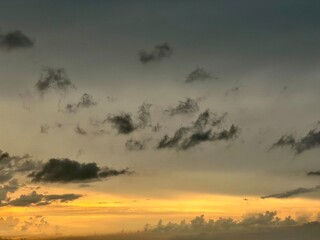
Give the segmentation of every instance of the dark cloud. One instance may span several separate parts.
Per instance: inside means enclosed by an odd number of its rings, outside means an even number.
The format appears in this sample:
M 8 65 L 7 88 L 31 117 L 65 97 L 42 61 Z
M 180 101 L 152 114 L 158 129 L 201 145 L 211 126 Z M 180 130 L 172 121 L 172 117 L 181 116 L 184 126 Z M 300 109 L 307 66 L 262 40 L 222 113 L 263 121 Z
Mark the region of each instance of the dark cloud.
M 226 115 L 219 116 L 210 112 L 209 109 L 198 115 L 198 117 L 194 123 L 190 126 L 177 129 L 172 137 L 166 135 L 162 138 L 158 144 L 157 149 L 170 148 L 175 148 L 179 150 L 186 150 L 199 144 L 203 142 L 210 141 L 214 141 L 229 140 L 235 138 L 239 132 L 240 129 L 234 125 L 231 125 L 229 129 L 219 130 L 214 130 L 213 128 L 221 125 Z
M 28 175 L 32 180 L 32 182 L 51 182 L 49 183 L 60 182 L 64 183 L 73 182 L 96 181 L 105 178 L 120 175 L 128 174 L 133 173 L 127 169 L 117 170 L 105 167 L 103 168 L 98 167 L 96 163 L 80 163 L 76 161 L 65 158 L 66 159 L 51 159 L 46 163 L 45 163 L 40 171 L 35 171 Z
M 87 135 L 87 132 L 82 128 L 78 125 L 77 125 L 75 129 L 75 132 L 80 135 Z
M 263 199 L 270 198 L 288 198 L 297 195 L 308 193 L 315 192 L 319 190 L 320 190 L 320 186 L 315 186 L 317 187 L 309 188 L 299 188 L 285 192 L 281 193 L 273 194 L 260 197 Z
M 187 79 L 186 77 L 185 83 L 191 83 L 197 81 L 204 81 L 212 79 L 218 79 L 218 78 L 213 76 L 208 72 L 205 69 L 197 67 L 195 70 L 188 74 Z
M 144 150 L 146 146 L 145 147 L 145 142 L 143 141 L 136 140 L 132 139 L 128 139 L 130 140 L 127 140 L 125 146 L 128 150 L 133 151 L 137 151 Z
M 9 51 L 17 49 L 28 48 L 30 48 L 34 46 L 34 41 L 32 40 L 21 31 L 20 30 L 16 30 L 16 31 L 5 33 L 7 34 L 0 34 L 0 48 L 2 48 Z
M 300 154 L 305 151 L 318 147 L 319 147 L 320 143 L 320 131 L 315 129 L 310 131 L 309 131 L 307 135 L 299 139 L 294 138 L 292 135 L 286 135 L 281 137 L 277 142 L 272 145 L 270 149 L 273 149 L 277 147 L 281 147 L 288 146 L 292 148 L 295 152 L 296 154 Z
M 162 44 L 156 45 L 152 51 L 148 52 L 144 50 L 141 50 L 138 55 L 139 55 L 139 58 L 140 62 L 145 63 L 159 61 L 172 55 L 173 54 L 173 50 L 171 47 L 168 43 L 164 43 Z
M 320 170 L 316 171 L 312 171 L 307 173 L 308 176 L 320 176 Z
M 49 89 L 52 89 L 65 91 L 69 89 L 70 88 L 74 88 L 74 86 L 71 82 L 64 68 L 58 68 L 44 67 L 42 71 L 40 78 L 36 84 L 35 85 L 36 89 L 42 94 L 46 93 Z
M 182 114 L 191 114 L 195 113 L 199 111 L 199 106 L 197 101 L 193 99 L 187 97 L 185 101 L 179 101 L 178 105 L 175 107 L 168 108 L 165 112 L 169 113 L 170 117 L 171 116 Z
M 17 180 L 15 179 L 12 180 L 7 183 L 9 184 L 6 184 L 0 185 L 0 205 L 1 203 L 1 202 L 7 199 L 8 192 L 9 193 L 13 193 L 17 191 L 20 187 L 20 185 L 19 185 Z
M 136 127 L 134 123 L 130 114 L 126 113 L 123 113 L 119 115 L 110 116 L 109 115 L 105 121 L 107 121 L 113 124 L 113 127 L 117 130 L 119 134 L 128 134 L 132 132 L 136 129 Z
M 29 194 L 24 194 L 17 198 L 12 200 L 11 199 L 7 201 L 0 204 L 0 208 L 2 206 L 14 206 L 18 207 L 35 206 L 39 206 L 48 205 L 54 202 L 67 202 L 75 200 L 81 197 L 82 197 L 82 195 L 76 194 L 69 194 L 53 195 L 49 195 L 39 194 L 35 191 L 34 191 Z
M 97 102 L 94 101 L 92 96 L 90 94 L 86 93 L 84 93 L 81 97 L 78 103 L 68 104 L 66 105 L 65 110 L 70 113 L 74 113 L 78 111 L 81 108 L 89 108 L 89 107 L 97 105 Z

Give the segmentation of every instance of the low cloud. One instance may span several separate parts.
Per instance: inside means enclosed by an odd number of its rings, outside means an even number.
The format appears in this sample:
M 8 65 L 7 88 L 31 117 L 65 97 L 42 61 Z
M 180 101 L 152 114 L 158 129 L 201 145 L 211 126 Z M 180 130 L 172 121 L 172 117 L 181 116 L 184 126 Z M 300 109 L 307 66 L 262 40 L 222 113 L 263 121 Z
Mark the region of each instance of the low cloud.
M 218 79 L 218 78 L 213 76 L 208 72 L 205 69 L 197 67 L 195 70 L 188 74 L 187 79 L 186 77 L 185 83 L 190 83 L 198 81 L 204 81 L 212 79 Z
M 77 182 L 82 182 L 97 181 L 106 178 L 121 175 L 125 175 L 133 173 L 128 169 L 124 169 L 116 170 L 111 168 L 105 167 L 101 168 L 95 163 L 80 163 L 76 161 L 65 158 L 66 159 L 51 159 L 46 163 L 45 163 L 40 171 L 35 171 L 27 176 L 31 178 L 32 182 L 62 183 Z
M 15 199 L 6 201 L 1 203 L 0 207 L 7 206 L 25 207 L 28 206 L 39 206 L 48 205 L 54 202 L 58 202 L 63 203 L 75 200 L 81 197 L 82 197 L 82 195 L 76 194 L 63 194 L 59 195 L 53 194 L 55 195 L 49 195 L 39 194 L 35 191 L 33 191 L 29 194 L 23 194 L 19 197 Z
M 315 192 L 320 190 L 320 186 L 315 186 L 317 187 L 309 188 L 299 188 L 292 190 L 280 193 L 273 194 L 260 197 L 263 199 L 270 198 L 287 198 L 298 195 L 303 194 Z
M 144 63 L 144 64 L 146 63 L 159 61 L 172 55 L 173 54 L 173 50 L 171 46 L 167 43 L 162 43 L 164 44 L 161 44 L 154 46 L 153 50 L 149 52 L 144 50 L 141 50 L 138 54 L 140 62 Z
M 283 147 L 287 146 L 294 150 L 295 154 L 299 154 L 303 153 L 303 152 L 320 146 L 320 131 L 315 129 L 310 131 L 305 136 L 300 138 L 300 139 L 295 138 L 293 135 L 285 135 L 281 137 L 278 141 L 271 146 L 270 150 L 275 149 L 273 148 Z
M 193 99 L 187 97 L 185 101 L 179 101 L 178 105 L 175 107 L 171 107 L 164 111 L 167 113 L 171 116 L 187 114 L 193 114 L 199 111 L 199 109 L 200 109 L 197 101 Z
M 0 32 L 0 48 L 1 48 L 8 51 L 16 50 L 17 49 L 30 48 L 34 46 L 34 41 L 32 40 L 21 31 L 19 30 L 14 30 L 16 31 L 9 32 L 5 34 L 1 34 Z
M 66 72 L 65 69 L 61 68 L 57 68 L 45 67 L 42 71 L 40 78 L 35 85 L 36 89 L 42 94 L 46 93 L 49 89 L 53 89 L 59 91 L 66 91 L 71 88 L 74 88 L 74 86 L 71 82 L 71 81 Z

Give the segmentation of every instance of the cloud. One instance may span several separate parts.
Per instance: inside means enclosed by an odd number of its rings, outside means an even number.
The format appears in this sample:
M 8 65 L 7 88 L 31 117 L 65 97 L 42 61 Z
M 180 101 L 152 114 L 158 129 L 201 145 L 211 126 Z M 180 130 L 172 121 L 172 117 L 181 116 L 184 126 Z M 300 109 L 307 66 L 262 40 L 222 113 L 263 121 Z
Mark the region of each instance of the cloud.
M 71 82 L 64 68 L 58 68 L 44 67 L 42 71 L 40 78 L 36 84 L 35 85 L 36 89 L 42 94 L 46 93 L 49 89 L 54 89 L 60 91 L 66 91 L 70 88 L 74 88 L 74 86 Z
M 139 107 L 138 112 L 138 127 L 140 128 L 144 128 L 148 126 L 151 122 L 151 116 L 150 109 L 152 105 L 147 103 L 144 103 Z
M 148 52 L 144 50 L 142 50 L 138 53 L 140 62 L 144 63 L 153 62 L 159 61 L 172 55 L 173 54 L 173 50 L 169 44 L 167 43 L 162 43 L 164 44 L 160 44 L 153 47 L 155 48 L 150 52 Z
M 17 180 L 15 179 L 14 179 L 10 181 L 9 182 L 8 184 L 0 185 L 0 205 L 1 203 L 1 202 L 7 199 L 8 192 L 9 193 L 13 193 L 17 191 L 20 187 L 20 185 L 19 185 Z
M 158 149 L 169 148 L 175 148 L 179 150 L 186 150 L 200 144 L 200 143 L 208 141 L 219 141 L 224 140 L 226 141 L 235 138 L 238 134 L 240 129 L 234 125 L 231 125 L 228 129 L 220 130 L 214 130 L 213 128 L 221 125 L 226 115 L 225 113 L 221 116 L 211 113 L 208 109 L 199 115 L 195 122 L 191 126 L 178 128 L 172 137 L 165 135 L 159 142 L 157 147 Z
M 213 77 L 210 73 L 205 70 L 206 69 L 200 68 L 199 67 L 195 69 L 195 70 L 188 74 L 187 79 L 186 77 L 185 83 L 191 83 L 197 81 L 204 81 L 212 79 L 218 79 L 217 77 Z
M 308 193 L 315 192 L 319 190 L 320 190 L 320 186 L 315 186 L 317 187 L 309 188 L 299 188 L 285 192 L 281 193 L 273 194 L 260 197 L 263 199 L 270 198 L 288 198 L 297 195 Z
M 18 218 L 15 218 L 11 216 L 7 217 L 0 217 L 0 233 L 3 234 L 11 233 L 16 230 L 16 228 L 18 225 L 20 221 Z
M 40 133 L 43 134 L 47 134 L 49 129 L 51 128 L 46 124 L 42 125 L 40 127 Z
M 128 139 L 130 140 L 127 140 L 125 146 L 128 150 L 133 151 L 140 151 L 145 149 L 145 142 L 143 141 L 136 140 L 132 139 Z
M 316 171 L 312 171 L 307 173 L 308 176 L 320 176 L 320 170 Z
M 315 129 L 308 132 L 307 135 L 299 139 L 294 138 L 292 135 L 287 135 L 283 136 L 275 143 L 271 146 L 270 150 L 275 149 L 273 148 L 288 146 L 295 151 L 296 154 L 300 154 L 305 151 L 315 148 L 320 146 L 320 131 Z
M 0 204 L 0 207 L 5 206 L 14 206 L 18 207 L 35 206 L 39 206 L 48 205 L 54 202 L 58 202 L 62 203 L 72 201 L 82 197 L 82 195 L 77 194 L 73 194 L 49 195 L 39 194 L 35 191 L 33 191 L 29 194 L 23 194 L 19 197 L 15 199 L 11 200 L 11 199 L 7 201 Z
M 45 163 L 40 171 L 35 171 L 27 176 L 31 178 L 32 182 L 46 182 L 53 183 L 58 182 L 62 183 L 77 182 L 96 181 L 109 177 L 128 174 L 133 173 L 127 169 L 116 170 L 107 167 L 99 168 L 96 163 L 80 163 L 76 161 L 66 158 L 64 159 L 51 159 Z
M 29 155 L 25 155 L 21 157 L 19 156 L 12 156 L 7 153 L 0 150 L 0 183 L 4 183 L 12 179 L 14 176 L 16 174 L 28 172 L 39 168 L 41 164 L 41 162 L 32 160 Z
M 128 134 L 132 132 L 136 129 L 136 127 L 134 123 L 130 114 L 128 113 L 123 113 L 119 115 L 109 115 L 105 121 L 112 123 L 114 128 L 117 129 L 118 133 L 121 134 Z
M 169 113 L 170 116 L 173 116 L 183 114 L 191 114 L 195 113 L 199 111 L 199 106 L 196 100 L 190 98 L 186 98 L 186 100 L 184 101 L 179 101 L 178 105 L 175 107 L 168 108 L 165 112 Z
M 78 125 L 77 125 L 75 129 L 75 132 L 80 135 L 87 135 L 87 132 L 82 128 Z
M 81 97 L 79 101 L 79 102 L 71 104 L 67 104 L 65 108 L 66 112 L 73 113 L 77 112 L 80 108 L 89 108 L 89 107 L 97 105 L 97 102 L 94 101 L 92 96 L 90 94 L 86 93 L 84 93 Z
M 34 46 L 34 41 L 32 40 L 21 31 L 19 30 L 14 30 L 16 31 L 9 32 L 5 34 L 0 34 L 0 48 L 10 51 L 13 50 L 26 48 L 30 48 Z

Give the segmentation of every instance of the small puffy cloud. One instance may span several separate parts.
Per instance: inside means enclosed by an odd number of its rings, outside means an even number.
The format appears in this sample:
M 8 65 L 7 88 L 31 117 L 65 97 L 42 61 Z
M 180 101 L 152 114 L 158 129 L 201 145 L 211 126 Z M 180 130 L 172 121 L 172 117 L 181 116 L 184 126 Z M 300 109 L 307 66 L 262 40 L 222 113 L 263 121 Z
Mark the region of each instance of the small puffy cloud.
M 188 74 L 187 79 L 186 77 L 185 83 L 190 83 L 198 81 L 204 81 L 212 79 L 216 79 L 218 78 L 214 77 L 208 72 L 205 69 L 197 67 L 195 70 Z
M 260 197 L 263 199 L 270 198 L 287 198 L 298 195 L 302 194 L 315 192 L 320 190 L 320 186 L 315 186 L 317 187 L 309 188 L 299 188 L 284 192 L 280 193 L 273 194 Z
M 95 163 L 80 163 L 76 161 L 65 158 L 66 159 L 51 159 L 46 163 L 45 163 L 40 171 L 35 171 L 28 175 L 32 180 L 34 182 L 47 182 L 52 183 L 59 182 L 61 183 L 76 182 L 97 181 L 106 178 L 119 175 L 123 175 L 133 173 L 127 169 L 123 169 L 117 170 L 111 168 L 105 167 L 101 168 Z
M 188 98 L 184 101 L 179 101 L 178 105 L 174 107 L 171 107 L 164 111 L 166 112 L 171 116 L 173 116 L 183 114 L 192 114 L 198 112 L 199 110 L 200 109 L 197 101 L 193 99 L 189 98 Z
M 65 108 L 66 112 L 73 113 L 77 112 L 79 109 L 84 108 L 88 108 L 97 105 L 97 103 L 90 94 L 86 93 L 85 93 L 81 96 L 80 100 L 77 103 L 67 104 Z
M 139 55 L 139 58 L 140 62 L 145 63 L 154 62 L 159 61 L 172 55 L 173 54 L 173 50 L 171 46 L 167 43 L 163 43 L 155 46 L 152 51 L 148 52 L 144 50 L 141 50 L 138 55 Z
M 26 48 L 30 48 L 34 46 L 34 41 L 32 40 L 21 31 L 20 30 L 17 30 L 3 34 L 0 34 L 0 48 L 10 51 L 13 50 Z
M 75 132 L 80 135 L 87 135 L 87 132 L 82 128 L 78 125 L 77 125 L 75 129 Z
M 115 115 L 109 115 L 105 121 L 112 123 L 114 128 L 117 129 L 118 133 L 121 134 L 128 134 L 132 132 L 136 129 L 135 123 L 134 123 L 132 118 L 130 114 L 128 113 L 121 113 L 123 114 Z
M 71 82 L 64 68 L 60 68 L 44 67 L 42 71 L 40 78 L 35 85 L 36 89 L 42 94 L 46 93 L 49 89 L 53 89 L 59 91 L 66 91 L 70 88 L 74 88 L 74 86 Z

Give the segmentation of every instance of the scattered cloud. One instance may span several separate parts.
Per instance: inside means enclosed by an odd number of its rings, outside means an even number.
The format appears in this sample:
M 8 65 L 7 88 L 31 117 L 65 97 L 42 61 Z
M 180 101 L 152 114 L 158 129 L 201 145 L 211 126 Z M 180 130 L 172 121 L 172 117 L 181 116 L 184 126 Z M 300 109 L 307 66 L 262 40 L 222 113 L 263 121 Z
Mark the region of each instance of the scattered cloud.
M 146 146 L 145 145 L 145 141 L 141 141 L 132 139 L 130 139 L 126 141 L 125 147 L 130 151 L 139 151 L 144 150 Z
M 152 105 L 147 103 L 144 103 L 139 107 L 138 112 L 138 127 L 140 128 L 144 128 L 148 126 L 151 122 L 151 116 L 150 109 Z
M 235 138 L 238 134 L 240 129 L 234 125 L 231 125 L 229 129 L 219 130 L 214 130 L 213 128 L 221 125 L 226 115 L 219 116 L 210 112 L 211 111 L 207 110 L 197 116 L 199 117 L 196 120 L 191 126 L 185 127 L 181 127 L 175 131 L 174 135 L 170 138 L 167 134 L 162 138 L 158 144 L 157 149 L 170 148 L 175 148 L 179 150 L 186 150 L 200 144 L 200 143 L 208 141 L 219 141 L 224 140 L 226 141 Z
M 109 115 L 105 121 L 112 123 L 114 128 L 117 129 L 118 133 L 121 134 L 129 134 L 135 130 L 136 128 L 131 116 L 129 113 L 121 113 L 123 114 L 115 115 Z
M 71 88 L 74 88 L 74 86 L 71 82 L 64 68 L 60 68 L 44 67 L 42 71 L 40 78 L 36 84 L 35 85 L 36 89 L 42 94 L 46 93 L 49 89 L 52 89 L 60 91 L 66 91 Z
M 47 134 L 49 129 L 51 128 L 46 124 L 42 125 L 40 127 L 40 133 L 43 134 Z
M 78 125 L 77 125 L 75 129 L 75 132 L 80 135 L 87 135 L 87 132 L 82 128 Z
M 66 112 L 72 113 L 76 113 L 79 109 L 84 108 L 89 108 L 89 107 L 97 105 L 97 103 L 90 94 L 86 93 L 84 93 L 81 97 L 78 103 L 67 104 L 65 108 Z
M 213 76 L 208 72 L 204 69 L 199 67 L 198 66 L 195 70 L 188 74 L 187 79 L 186 77 L 185 83 L 190 83 L 198 81 L 204 81 L 212 79 L 218 79 L 218 78 Z
M 139 55 L 139 61 L 145 64 L 146 63 L 159 61 L 172 55 L 173 54 L 173 50 L 171 46 L 167 43 L 163 43 L 155 46 L 154 47 L 152 51 L 148 52 L 144 50 L 141 50 L 138 55 Z
M 273 148 L 288 146 L 295 151 L 296 154 L 300 154 L 305 151 L 315 148 L 320 146 L 320 131 L 315 129 L 310 131 L 305 136 L 299 139 L 297 139 L 291 135 L 285 135 L 281 137 L 278 141 L 271 146 L 270 150 L 275 149 Z
M 72 201 L 82 197 L 82 195 L 76 194 L 63 194 L 59 195 L 53 194 L 55 195 L 49 195 L 39 194 L 35 191 L 33 191 L 29 194 L 23 194 L 18 197 L 18 198 L 11 200 L 13 199 L 8 199 L 8 201 L 2 202 L 1 201 L 0 207 L 7 206 L 25 207 L 28 206 L 39 206 L 48 205 L 54 202 L 60 202 L 60 203 Z
M 308 176 L 320 176 L 320 170 L 316 171 L 312 171 L 307 173 Z
M 117 170 L 106 167 L 101 168 L 95 163 L 80 163 L 76 161 L 66 158 L 64 159 L 51 159 L 43 165 L 42 169 L 38 171 L 35 171 L 27 176 L 31 178 L 32 182 L 46 182 L 51 183 L 58 182 L 62 183 L 75 182 L 82 182 L 97 181 L 106 178 L 121 175 L 131 174 L 133 172 L 126 169 Z
M 199 109 L 200 109 L 197 101 L 193 99 L 187 97 L 185 101 L 179 101 L 178 105 L 175 107 L 171 107 L 164 111 L 166 112 L 171 116 L 173 116 L 183 114 L 193 114 L 199 111 Z
M 260 197 L 263 199 L 270 198 L 287 198 L 298 195 L 308 193 L 315 192 L 319 190 L 320 190 L 320 186 L 315 186 L 317 187 L 309 188 L 299 188 L 285 192 L 281 193 L 273 194 Z
M 10 51 L 13 50 L 26 48 L 30 48 L 34 46 L 34 41 L 32 40 L 21 31 L 20 30 L 17 30 L 3 34 L 0 33 L 0 48 Z

